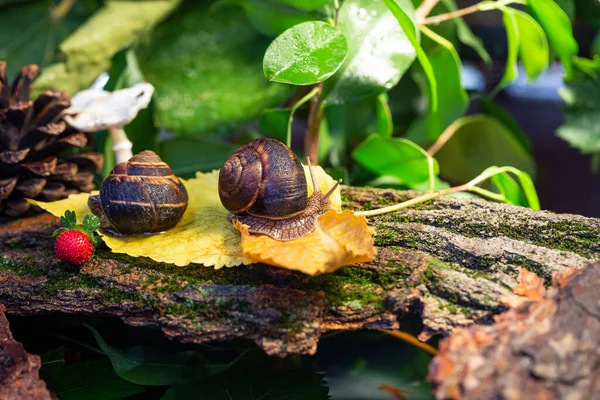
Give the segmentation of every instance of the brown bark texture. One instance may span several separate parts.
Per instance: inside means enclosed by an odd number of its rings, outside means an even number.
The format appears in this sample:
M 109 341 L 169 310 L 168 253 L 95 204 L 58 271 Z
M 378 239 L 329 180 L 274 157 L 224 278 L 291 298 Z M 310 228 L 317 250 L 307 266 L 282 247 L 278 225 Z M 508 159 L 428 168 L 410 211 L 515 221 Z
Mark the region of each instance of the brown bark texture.
M 27 400 L 31 399 L 42 400 L 52 398 L 44 383 L 39 377 L 39 370 L 41 366 L 40 356 L 28 354 L 22 345 L 13 339 L 8 322 L 4 314 L 5 310 L 4 306 L 0 305 L 0 399 L 18 399 Z
M 435 395 L 439 399 L 600 399 L 600 263 L 595 263 L 582 270 L 565 270 L 554 274 L 552 287 L 540 300 L 527 300 L 519 302 L 508 311 L 497 316 L 495 324 L 488 326 L 476 325 L 471 327 L 457 329 L 451 336 L 440 343 L 440 352 L 430 366 L 429 380 L 433 382 Z
M 569 267 L 579 269 L 600 258 L 600 220 L 572 215 L 562 215 L 473 199 L 442 198 L 413 208 L 368 219 L 376 231 L 377 260 L 371 262 L 345 267 L 331 274 L 314 277 L 263 265 L 216 269 L 195 265 L 181 267 L 113 253 L 106 248 L 99 249 L 94 257 L 80 269 L 65 265 L 54 256 L 52 233 L 58 226 L 58 219 L 46 214 L 22 220 L 6 221 L 0 226 L 0 300 L 11 314 L 30 315 L 54 312 L 85 315 L 98 314 L 119 317 L 131 325 L 157 325 L 170 338 L 193 343 L 240 338 L 253 340 L 269 354 L 280 356 L 292 353 L 313 354 L 322 333 L 332 330 L 370 329 L 399 329 L 398 318 L 408 313 L 417 313 L 423 320 L 424 328 L 420 338 L 425 339 L 437 334 L 446 335 L 457 328 L 479 323 L 490 324 L 494 316 L 507 309 L 498 299 L 511 293 L 517 282 L 519 268 L 524 267 L 550 282 L 553 273 Z M 353 209 L 375 208 L 409 199 L 417 194 L 392 190 L 345 187 L 342 194 L 346 206 Z

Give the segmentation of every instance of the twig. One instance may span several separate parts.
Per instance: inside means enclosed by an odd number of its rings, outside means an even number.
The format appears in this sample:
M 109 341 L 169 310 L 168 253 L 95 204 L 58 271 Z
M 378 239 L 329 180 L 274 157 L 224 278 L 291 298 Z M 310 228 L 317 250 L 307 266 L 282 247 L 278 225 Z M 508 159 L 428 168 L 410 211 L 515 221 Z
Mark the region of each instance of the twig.
M 437 355 L 437 350 L 431 346 L 418 340 L 418 339 L 411 335 L 405 332 L 394 330 L 381 330 L 385 333 L 395 337 L 415 346 L 433 356 Z
M 415 11 L 415 18 L 418 24 L 422 24 L 423 22 L 440 0 L 424 0 L 418 7 Z
M 452 137 L 456 133 L 458 129 L 464 125 L 464 119 L 460 118 L 447 127 L 438 138 L 434 144 L 426 151 L 430 156 L 434 156 Z
M 526 4 L 525 0 L 499 0 L 494 2 L 484 1 L 465 8 L 423 19 L 423 20 L 418 23 L 422 25 L 433 24 L 438 24 L 442 22 L 480 11 L 486 11 L 495 10 L 510 4 Z
M 504 166 L 506 167 L 494 168 L 491 167 L 485 170 L 479 175 L 468 182 L 464 184 L 431 193 L 427 193 L 409 200 L 394 205 L 372 210 L 355 212 L 355 215 L 365 216 L 366 217 L 384 214 L 396 211 L 440 197 L 447 194 L 470 191 L 483 196 L 489 197 L 494 200 L 505 202 L 506 200 L 505 196 L 482 189 L 476 186 L 480 183 L 499 173 L 508 172 L 516 174 L 521 172 L 514 167 Z
M 51 10 L 51 18 L 56 21 L 60 20 L 66 16 L 70 11 L 76 2 L 76 0 L 62 0 L 60 3 Z
M 315 160 L 315 163 L 318 164 L 318 153 L 319 141 L 320 127 L 323 115 L 323 111 L 321 105 L 321 99 L 323 83 L 318 83 L 315 87 L 319 91 L 311 98 L 308 121 L 308 129 L 305 138 L 305 143 L 304 147 L 305 151 L 305 156 L 310 157 L 311 160 Z
M 445 21 L 466 15 L 479 11 L 480 11 L 480 4 L 476 4 L 471 6 L 461 9 L 447 13 L 441 14 L 421 20 L 420 23 L 425 25 L 430 24 L 438 24 Z

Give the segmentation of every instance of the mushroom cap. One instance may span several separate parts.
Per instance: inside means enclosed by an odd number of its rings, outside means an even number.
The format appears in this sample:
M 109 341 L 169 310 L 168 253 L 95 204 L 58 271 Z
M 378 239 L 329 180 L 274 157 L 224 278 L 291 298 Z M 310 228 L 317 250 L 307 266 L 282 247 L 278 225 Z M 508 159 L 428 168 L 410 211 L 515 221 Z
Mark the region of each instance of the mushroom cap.
M 76 94 L 71 100 L 71 106 L 63 112 L 63 116 L 64 120 L 77 129 L 84 132 L 93 132 L 106 129 L 118 127 L 122 127 L 132 121 L 140 110 L 147 107 L 152 97 L 155 88 L 149 83 L 142 82 L 134 85 L 132 87 L 111 92 L 100 90 L 85 90 Z

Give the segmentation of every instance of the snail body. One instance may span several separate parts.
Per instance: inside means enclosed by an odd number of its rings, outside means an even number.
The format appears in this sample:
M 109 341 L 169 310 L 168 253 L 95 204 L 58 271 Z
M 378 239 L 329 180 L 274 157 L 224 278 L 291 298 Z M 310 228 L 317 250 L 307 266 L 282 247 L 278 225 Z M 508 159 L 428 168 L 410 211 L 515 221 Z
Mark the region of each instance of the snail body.
M 125 235 L 130 234 L 163 232 L 175 226 L 181 219 L 188 205 L 188 195 L 185 187 L 175 175 L 169 166 L 165 163 L 153 151 L 143 151 L 130 159 L 117 165 L 102 183 L 99 196 L 91 196 L 88 201 L 88 205 L 94 214 L 101 218 L 101 228 L 108 229 L 116 233 Z
M 302 165 L 292 151 L 282 143 L 273 139 L 260 138 L 250 142 L 236 150 L 224 163 L 219 174 L 219 196 L 224 207 L 233 214 L 233 218 L 249 226 L 249 232 L 263 234 L 282 241 L 297 239 L 311 232 L 317 219 L 331 208 L 329 198 L 337 186 L 337 184 L 325 194 L 321 193 L 310 168 L 314 191 L 309 199 L 306 179 Z

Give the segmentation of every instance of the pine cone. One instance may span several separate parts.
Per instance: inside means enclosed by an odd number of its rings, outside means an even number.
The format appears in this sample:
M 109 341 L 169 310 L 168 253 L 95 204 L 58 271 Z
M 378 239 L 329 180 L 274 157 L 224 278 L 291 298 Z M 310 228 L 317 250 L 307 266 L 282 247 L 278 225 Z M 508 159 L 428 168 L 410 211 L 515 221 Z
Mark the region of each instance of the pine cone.
M 37 75 L 38 68 L 35 64 L 24 67 L 11 86 L 6 77 L 6 63 L 0 60 L 0 214 L 11 216 L 20 216 L 31 208 L 25 197 L 47 201 L 54 201 L 65 197 L 72 193 L 89 192 L 94 189 L 94 174 L 101 170 L 103 163 L 103 156 L 99 153 L 86 152 L 85 147 L 92 137 L 67 126 L 65 122 L 60 120 L 62 111 L 70 106 L 70 97 L 66 93 L 54 90 L 45 92 L 32 102 L 29 98 L 32 82 Z

